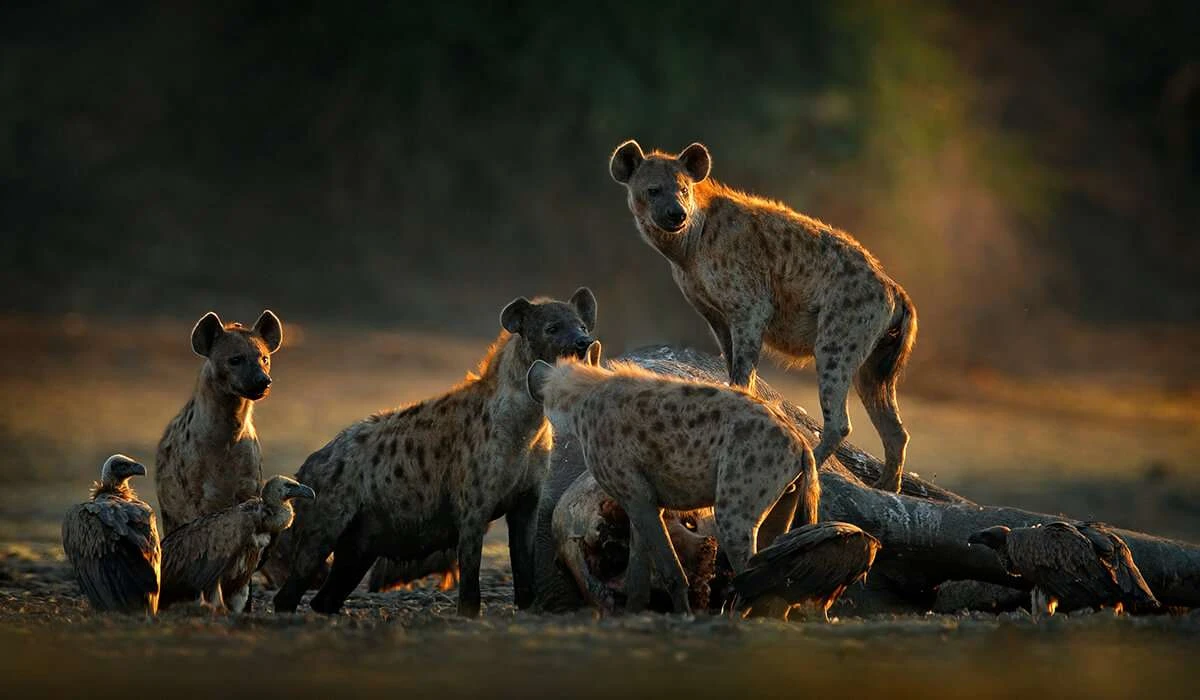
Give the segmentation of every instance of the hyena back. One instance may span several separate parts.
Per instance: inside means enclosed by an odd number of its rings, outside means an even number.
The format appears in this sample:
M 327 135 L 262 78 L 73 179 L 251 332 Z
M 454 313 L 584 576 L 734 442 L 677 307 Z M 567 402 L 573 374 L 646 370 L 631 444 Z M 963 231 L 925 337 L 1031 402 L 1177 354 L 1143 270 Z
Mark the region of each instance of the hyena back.
M 689 302 L 708 322 L 726 359 L 731 385 L 750 386 L 764 344 L 801 362 L 815 356 L 824 426 L 814 454 L 820 466 L 852 430 L 845 402 L 852 382 L 883 442 L 886 468 L 875 486 L 892 491 L 899 491 L 908 437 L 899 415 L 896 387 L 917 335 L 917 311 L 904 289 L 884 272 L 879 262 L 851 236 L 775 202 L 730 189 L 708 178 L 712 161 L 705 146 L 694 143 L 677 156 L 656 152 L 645 155 L 637 143 L 629 140 L 617 149 L 610 160 L 610 175 L 626 187 L 628 204 L 642 238 L 669 260 L 674 278 Z
M 209 311 L 194 327 L 190 342 L 195 353 L 205 359 L 192 397 L 166 427 L 157 449 L 155 480 L 164 535 L 197 518 L 228 508 L 258 496 L 261 479 L 261 452 L 252 420 L 253 403 L 269 394 L 271 355 L 282 345 L 282 327 L 277 315 L 266 309 L 251 329 L 236 323 L 223 324 L 217 315 Z
M 739 389 L 686 381 L 652 373 L 628 363 L 612 363 L 608 369 L 576 361 L 561 361 L 555 366 L 537 362 L 530 369 L 528 380 L 531 395 L 540 400 L 554 428 L 577 436 L 589 473 L 626 512 L 633 528 L 627 579 L 627 609 L 639 610 L 648 596 L 650 560 L 664 580 L 677 612 L 690 611 L 687 577 L 674 550 L 662 514 L 664 509 L 684 511 L 713 507 L 720 545 L 735 572 L 740 572 L 761 543 L 766 546 L 795 520 L 804 524 L 816 522 L 820 489 L 813 454 L 805 438 L 770 405 Z M 775 531 L 759 533 L 764 524 Z M 780 507 L 783 518 L 771 513 Z
M 581 287 L 568 302 L 516 299 L 500 314 L 503 331 L 474 376 L 443 396 L 370 417 L 344 430 L 327 445 L 309 457 L 297 475 L 322 495 L 316 501 L 300 504 L 290 538 L 280 548 L 290 559 L 288 578 L 275 597 L 276 611 L 293 611 L 331 550 L 334 564 L 310 607 L 319 612 L 335 614 L 378 557 L 415 562 L 447 548 L 455 549 L 460 572 L 459 614 L 477 616 L 480 608 L 480 568 L 484 533 L 491 520 L 506 516 L 517 606 L 526 608 L 533 600 L 533 525 L 540 483 L 547 469 L 551 435 L 539 405 L 531 400 L 525 388 L 525 372 L 533 361 L 583 353 L 591 342 L 597 306 L 591 291 Z

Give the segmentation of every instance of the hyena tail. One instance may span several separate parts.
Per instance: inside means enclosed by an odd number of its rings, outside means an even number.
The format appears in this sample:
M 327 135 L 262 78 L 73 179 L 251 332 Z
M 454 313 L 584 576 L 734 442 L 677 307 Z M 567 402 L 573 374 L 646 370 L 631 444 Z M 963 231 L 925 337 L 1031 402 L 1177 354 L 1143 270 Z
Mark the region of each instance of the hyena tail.
M 873 389 L 877 392 L 890 392 L 898 381 L 901 372 L 907 363 L 916 340 L 918 325 L 917 311 L 911 299 L 904 290 L 896 286 L 893 290 L 896 301 L 896 306 L 887 329 L 859 370 L 858 383 L 861 389 Z

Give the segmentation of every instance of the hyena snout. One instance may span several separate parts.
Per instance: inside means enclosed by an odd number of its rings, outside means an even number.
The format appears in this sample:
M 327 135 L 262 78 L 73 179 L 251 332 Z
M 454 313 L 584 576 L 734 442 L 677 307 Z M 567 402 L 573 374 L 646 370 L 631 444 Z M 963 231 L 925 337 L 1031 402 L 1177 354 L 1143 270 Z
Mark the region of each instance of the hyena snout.
M 658 227 L 668 231 L 677 231 L 683 228 L 687 217 L 687 213 L 684 207 L 678 202 L 675 202 L 656 212 L 655 223 Z
M 591 335 L 585 334 L 576 338 L 571 348 L 575 357 L 582 359 L 585 357 L 588 349 L 595 340 Z
M 243 390 L 239 392 L 244 398 L 255 400 L 263 398 L 268 394 L 272 381 L 271 377 L 264 371 L 260 369 L 252 373 L 241 382 Z

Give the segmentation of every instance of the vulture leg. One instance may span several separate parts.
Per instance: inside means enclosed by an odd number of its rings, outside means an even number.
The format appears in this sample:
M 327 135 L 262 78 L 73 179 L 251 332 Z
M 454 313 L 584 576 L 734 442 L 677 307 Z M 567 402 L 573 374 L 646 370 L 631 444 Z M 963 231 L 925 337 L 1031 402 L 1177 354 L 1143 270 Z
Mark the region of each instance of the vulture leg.
M 1054 615 L 1057 604 L 1055 600 L 1039 587 L 1034 587 L 1031 592 L 1031 601 L 1030 612 L 1034 622 L 1038 622 L 1045 617 L 1049 617 Z
M 220 582 L 214 584 L 211 590 L 201 595 L 201 602 L 215 611 L 219 611 L 225 608 L 225 604 L 222 593 Z
M 239 614 L 246 611 L 247 605 L 250 598 L 250 584 L 248 582 L 240 588 L 232 592 L 228 595 L 222 594 L 226 601 L 226 605 L 231 613 Z

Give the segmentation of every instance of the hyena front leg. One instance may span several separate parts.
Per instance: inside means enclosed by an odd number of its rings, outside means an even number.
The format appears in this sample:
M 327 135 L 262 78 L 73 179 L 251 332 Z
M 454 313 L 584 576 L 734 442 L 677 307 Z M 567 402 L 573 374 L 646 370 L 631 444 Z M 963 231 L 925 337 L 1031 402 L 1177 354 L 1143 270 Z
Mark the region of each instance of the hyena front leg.
M 636 532 L 638 548 L 653 564 L 667 588 L 672 600 L 674 613 L 691 614 L 687 577 L 670 540 L 669 532 L 662 518 L 662 510 L 650 498 L 639 498 L 622 504 L 629 516 L 632 531 Z M 631 566 L 632 568 L 633 551 L 631 547 Z M 639 564 L 639 568 L 648 570 L 648 568 Z
M 773 309 L 766 305 L 741 309 L 730 316 L 730 333 L 732 349 L 727 360 L 730 370 L 730 385 L 740 387 L 751 388 L 755 372 L 761 353 L 764 333 L 773 313 Z
M 535 489 L 520 496 L 506 514 L 506 523 L 508 527 L 510 556 L 513 575 L 514 601 L 519 610 L 528 608 L 532 603 L 535 596 L 534 583 L 534 553 L 535 523 L 539 492 Z
M 718 344 L 720 351 L 725 362 L 728 376 L 733 377 L 732 359 L 733 355 L 733 345 L 730 328 L 723 315 L 714 307 L 701 303 L 694 303 L 695 307 L 709 324 L 710 329 Z
M 479 616 L 481 605 L 480 574 L 483 543 L 486 526 L 484 509 L 473 509 L 459 514 L 459 536 L 457 546 L 457 554 L 460 570 L 458 614 L 464 617 L 474 618 Z M 485 512 L 489 513 L 494 512 L 495 505 L 490 503 Z
M 651 592 L 651 563 L 646 543 L 640 536 L 636 528 L 630 527 L 629 557 L 625 577 L 625 590 L 626 598 L 625 611 L 629 613 L 638 613 L 644 610 L 649 603 Z

